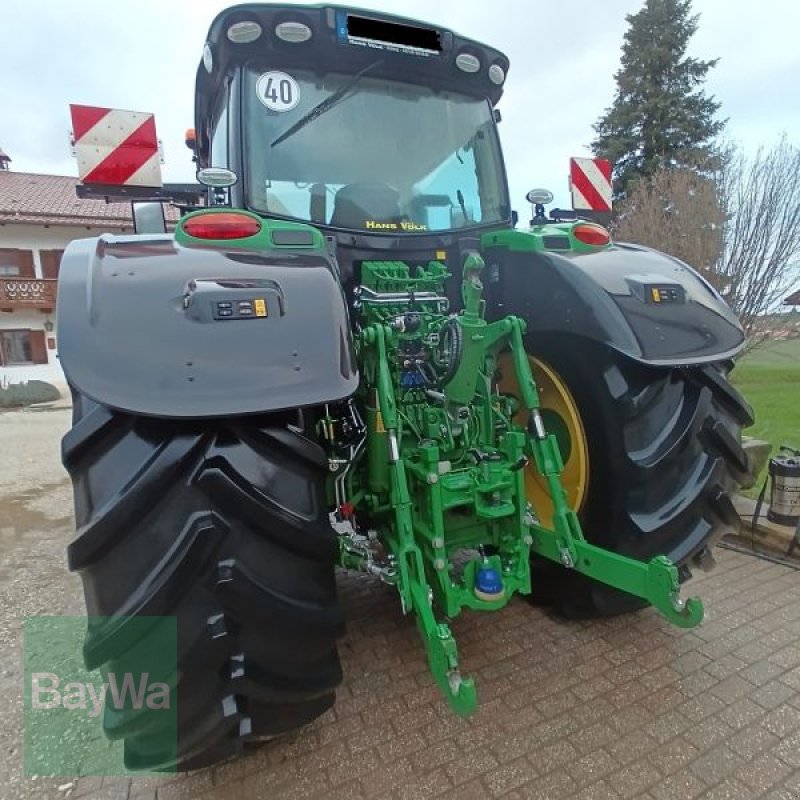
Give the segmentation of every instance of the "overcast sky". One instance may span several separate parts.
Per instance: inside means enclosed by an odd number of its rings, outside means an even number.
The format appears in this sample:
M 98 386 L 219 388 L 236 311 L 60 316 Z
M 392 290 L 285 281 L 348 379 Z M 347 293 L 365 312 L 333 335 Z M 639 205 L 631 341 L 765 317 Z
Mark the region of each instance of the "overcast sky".
M 49 0 L 2 0 L 3 36 L 0 52 L 0 147 L 11 157 L 13 170 L 73 175 L 77 172 L 69 150 L 69 102 L 154 112 L 166 160 L 163 170 L 166 181 L 190 181 L 194 176 L 189 152 L 183 144 L 183 131 L 192 125 L 194 76 L 208 26 L 217 12 L 231 3 L 208 0 Z M 500 106 L 503 116 L 501 128 L 514 206 L 526 217 L 525 191 L 535 185 L 551 188 L 561 208 L 569 204 L 566 182 L 568 157 L 587 154 L 594 121 L 612 101 L 626 14 L 639 10 L 642 0 L 561 0 L 555 3 L 529 0 L 385 0 L 359 0 L 353 5 L 393 12 L 437 23 L 500 48 L 511 57 L 511 69 Z M 721 115 L 728 118 L 727 136 L 749 150 L 771 143 L 783 132 L 800 144 L 800 4 L 789 0 L 761 0 L 756 4 L 734 0 L 694 0 L 694 10 L 702 16 L 690 52 L 699 58 L 721 58 L 706 87 L 722 104 Z

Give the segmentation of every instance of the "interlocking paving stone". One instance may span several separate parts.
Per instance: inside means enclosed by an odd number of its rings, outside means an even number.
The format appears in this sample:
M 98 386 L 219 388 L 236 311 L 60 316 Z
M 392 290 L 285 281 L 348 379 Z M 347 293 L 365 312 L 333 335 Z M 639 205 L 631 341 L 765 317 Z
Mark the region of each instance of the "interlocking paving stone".
M 648 762 L 646 758 L 642 758 L 607 778 L 608 783 L 612 785 L 617 793 L 624 798 L 636 798 L 641 796 L 646 790 L 660 781 L 662 777 L 658 769 Z
M 718 784 L 702 795 L 702 800 L 754 800 L 757 796 L 749 787 L 733 779 L 728 779 Z
M 651 793 L 659 800 L 688 800 L 702 796 L 709 788 L 700 778 L 687 771 L 683 771 L 669 776 L 652 788 Z
M 690 765 L 690 771 L 703 780 L 707 785 L 712 786 L 724 780 L 735 771 L 742 761 L 741 756 L 723 744 L 708 751 Z
M 768 752 L 760 758 L 744 765 L 737 771 L 735 777 L 740 781 L 757 792 L 763 792 L 769 789 L 792 774 L 793 768 L 772 754 Z
M 795 688 L 789 686 L 781 680 L 775 680 L 761 686 L 751 693 L 751 698 L 767 710 L 778 708 L 785 704 L 797 696 L 800 685 Z

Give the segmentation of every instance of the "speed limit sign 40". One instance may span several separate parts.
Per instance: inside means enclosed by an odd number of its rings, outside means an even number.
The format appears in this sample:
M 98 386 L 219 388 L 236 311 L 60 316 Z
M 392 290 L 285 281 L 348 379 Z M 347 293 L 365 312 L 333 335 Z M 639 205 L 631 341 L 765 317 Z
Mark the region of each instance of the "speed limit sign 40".
M 299 87 L 297 81 L 289 74 L 279 71 L 270 71 L 260 75 L 256 83 L 256 93 L 262 104 L 272 111 L 277 112 L 286 112 L 296 107 L 299 101 Z

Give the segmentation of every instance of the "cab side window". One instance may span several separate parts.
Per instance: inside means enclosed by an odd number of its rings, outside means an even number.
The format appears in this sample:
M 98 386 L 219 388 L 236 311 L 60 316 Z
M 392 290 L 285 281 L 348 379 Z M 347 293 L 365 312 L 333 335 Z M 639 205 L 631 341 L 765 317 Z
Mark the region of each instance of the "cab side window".
M 214 117 L 214 125 L 211 136 L 210 159 L 209 166 L 218 167 L 228 167 L 229 114 L 228 107 L 229 84 L 222 90 Z

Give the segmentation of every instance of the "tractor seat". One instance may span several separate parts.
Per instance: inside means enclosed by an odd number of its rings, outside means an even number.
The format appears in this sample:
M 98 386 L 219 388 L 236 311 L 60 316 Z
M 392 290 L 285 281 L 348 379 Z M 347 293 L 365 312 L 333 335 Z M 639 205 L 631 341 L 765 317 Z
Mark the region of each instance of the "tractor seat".
M 333 211 L 330 224 L 336 227 L 359 229 L 366 229 L 368 221 L 379 223 L 398 223 L 401 218 L 398 191 L 385 184 L 354 183 L 343 186 L 335 195 Z

